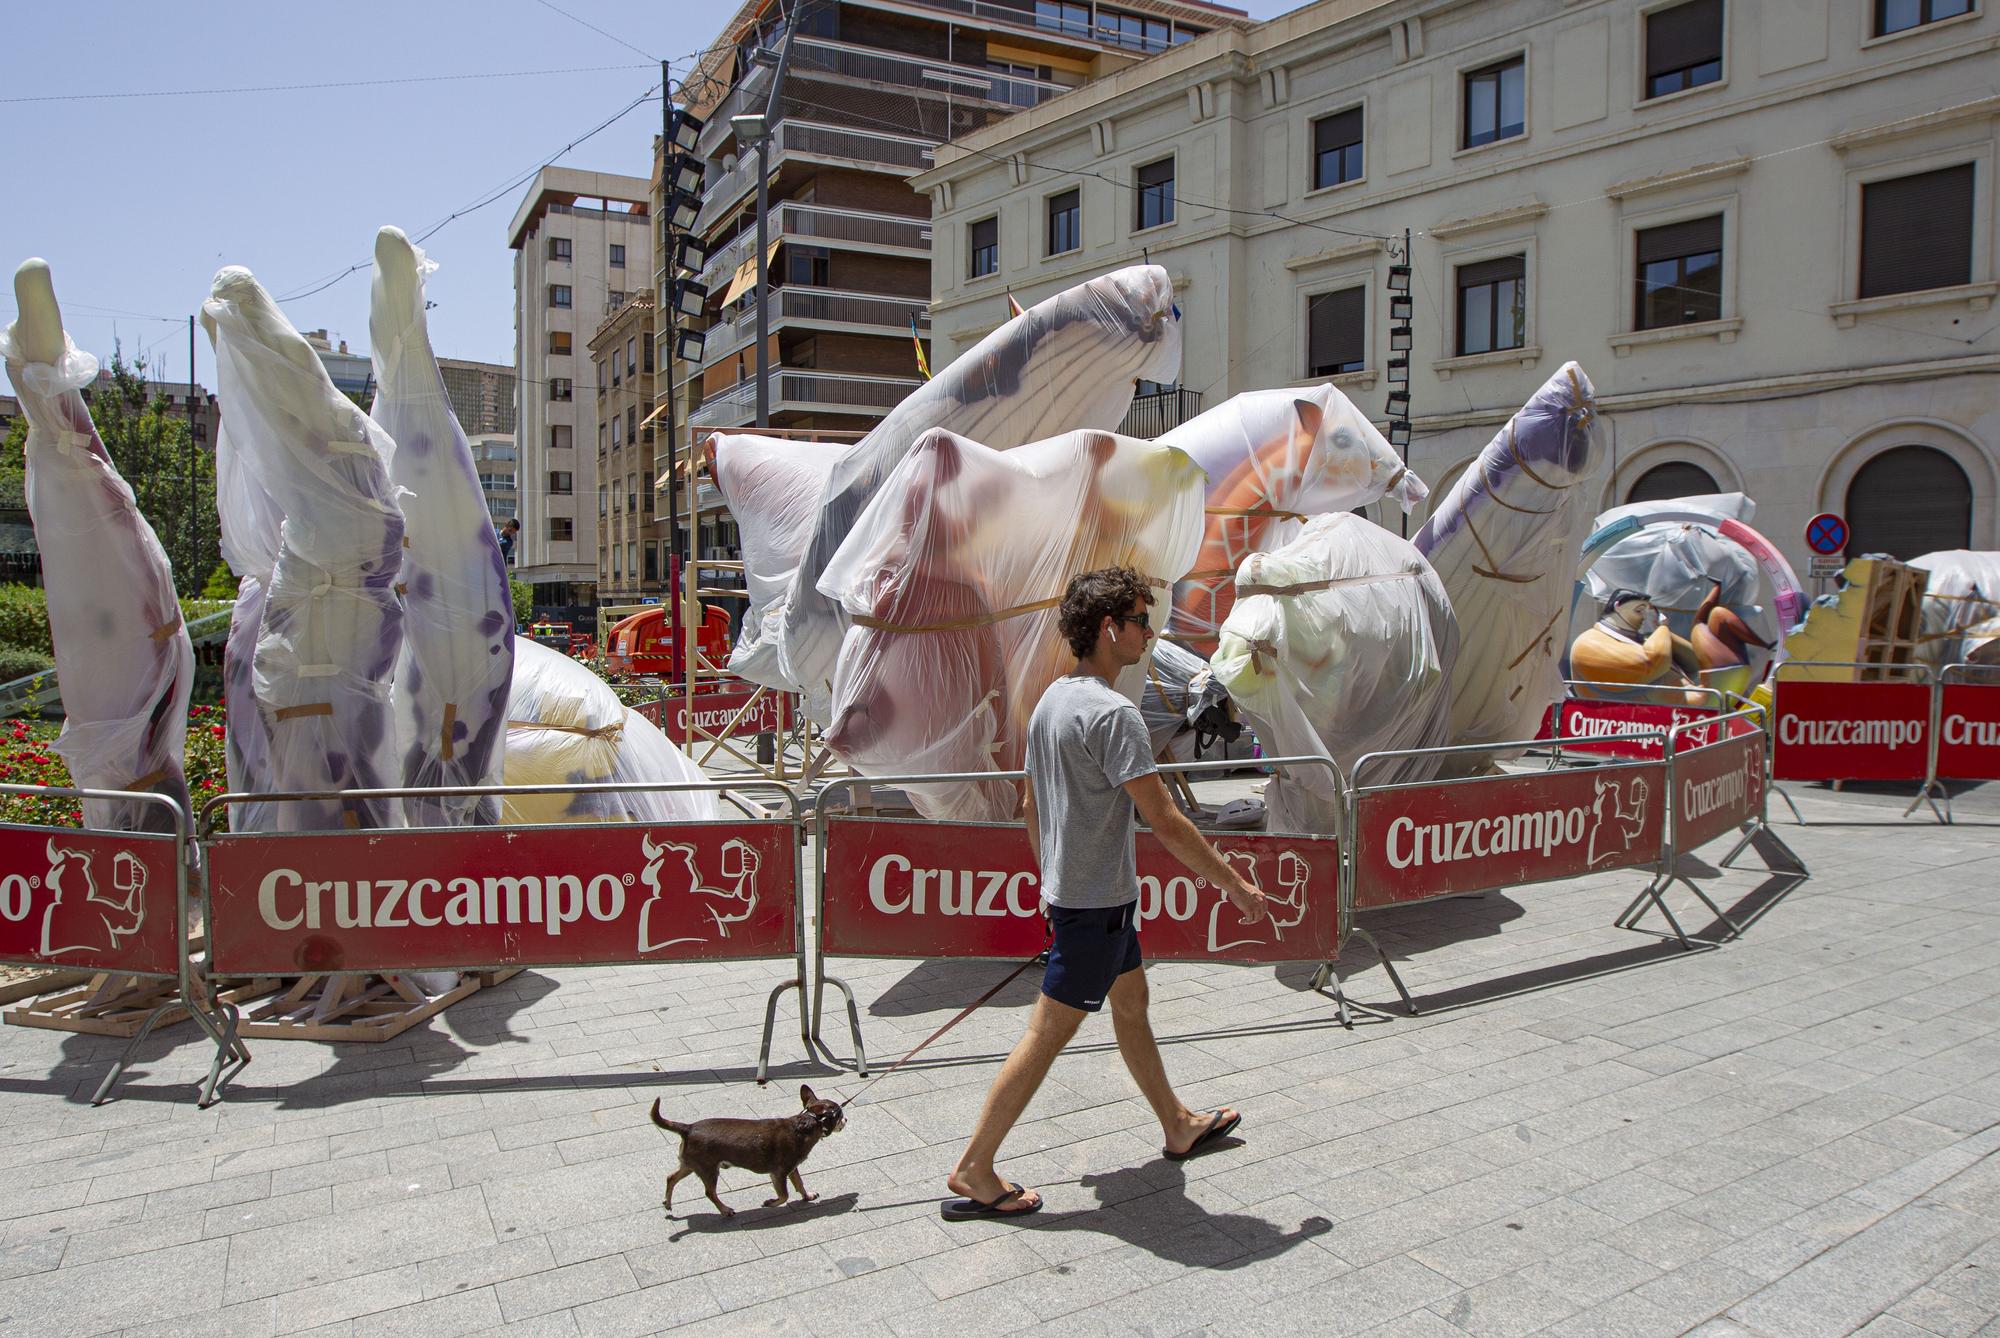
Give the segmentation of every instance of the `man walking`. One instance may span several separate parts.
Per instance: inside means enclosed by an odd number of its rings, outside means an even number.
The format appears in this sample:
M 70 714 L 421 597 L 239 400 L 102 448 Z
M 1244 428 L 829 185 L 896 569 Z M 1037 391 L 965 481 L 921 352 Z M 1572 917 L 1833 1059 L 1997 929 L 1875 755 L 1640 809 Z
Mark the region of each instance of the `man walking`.
M 1137 885 L 1133 816 L 1135 807 L 1172 855 L 1225 893 L 1248 924 L 1267 916 L 1263 895 L 1226 863 L 1173 802 L 1154 765 L 1147 731 L 1138 709 L 1111 686 L 1121 671 L 1150 653 L 1150 587 L 1133 569 L 1120 567 L 1084 573 L 1070 581 L 1059 609 L 1059 630 L 1078 659 L 1075 671 L 1050 685 L 1028 724 L 1025 820 L 1053 938 L 1042 988 L 1023 1038 L 1012 1051 L 990 1089 L 969 1143 L 946 1184 L 957 1197 L 941 1206 L 947 1220 L 1026 1214 L 1040 1209 L 1039 1193 L 1001 1180 L 993 1167 L 1000 1145 L 1085 1017 L 1110 1002 L 1119 1053 L 1163 1126 L 1163 1154 L 1176 1161 L 1213 1148 L 1237 1126 L 1241 1116 L 1229 1108 L 1198 1114 L 1187 1109 L 1173 1092 L 1149 1023 L 1147 988 L 1136 927 Z

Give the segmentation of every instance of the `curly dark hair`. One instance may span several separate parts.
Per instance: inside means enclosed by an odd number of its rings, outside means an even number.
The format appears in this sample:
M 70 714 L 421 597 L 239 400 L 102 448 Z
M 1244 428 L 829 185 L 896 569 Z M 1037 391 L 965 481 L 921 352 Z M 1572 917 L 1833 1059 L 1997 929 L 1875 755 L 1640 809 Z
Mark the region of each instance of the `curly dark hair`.
M 1124 616 L 1136 601 L 1152 606 L 1154 598 L 1151 587 L 1144 577 L 1131 567 L 1119 566 L 1082 573 L 1071 579 L 1067 586 L 1059 610 L 1059 629 L 1069 648 L 1080 659 L 1088 657 L 1096 649 L 1100 625 L 1106 616 Z

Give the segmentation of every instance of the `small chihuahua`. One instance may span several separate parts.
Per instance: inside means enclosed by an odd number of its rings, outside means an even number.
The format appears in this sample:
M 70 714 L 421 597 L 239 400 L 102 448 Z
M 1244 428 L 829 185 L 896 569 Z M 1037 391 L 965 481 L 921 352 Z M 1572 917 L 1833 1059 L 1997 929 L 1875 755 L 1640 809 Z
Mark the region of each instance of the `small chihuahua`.
M 686 1124 L 664 1118 L 657 1098 L 650 1113 L 653 1123 L 682 1137 L 679 1167 L 666 1178 L 663 1205 L 671 1215 L 673 1190 L 678 1181 L 693 1173 L 702 1180 L 707 1196 L 725 1218 L 735 1214 L 717 1195 L 717 1176 L 721 1168 L 731 1166 L 769 1175 L 777 1196 L 764 1201 L 767 1208 L 788 1202 L 787 1178 L 806 1203 L 819 1197 L 806 1191 L 798 1169 L 819 1140 L 845 1127 L 844 1113 L 839 1103 L 818 1099 L 808 1084 L 799 1089 L 804 1112 L 789 1117 L 762 1119 L 710 1118 Z

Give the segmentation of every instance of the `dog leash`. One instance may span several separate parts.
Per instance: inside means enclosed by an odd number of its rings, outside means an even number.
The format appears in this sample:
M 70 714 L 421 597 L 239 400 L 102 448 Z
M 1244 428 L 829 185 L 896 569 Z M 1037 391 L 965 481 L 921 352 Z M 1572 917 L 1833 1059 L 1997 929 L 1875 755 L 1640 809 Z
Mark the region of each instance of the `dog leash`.
M 860 1099 L 872 1086 L 893 1074 L 926 1048 L 988 1002 L 1032 966 L 1043 960 L 1048 948 L 1046 942 L 1042 951 L 1025 960 L 984 994 L 940 1027 L 887 1069 L 867 1081 L 859 1091 L 838 1103 L 843 1110 Z

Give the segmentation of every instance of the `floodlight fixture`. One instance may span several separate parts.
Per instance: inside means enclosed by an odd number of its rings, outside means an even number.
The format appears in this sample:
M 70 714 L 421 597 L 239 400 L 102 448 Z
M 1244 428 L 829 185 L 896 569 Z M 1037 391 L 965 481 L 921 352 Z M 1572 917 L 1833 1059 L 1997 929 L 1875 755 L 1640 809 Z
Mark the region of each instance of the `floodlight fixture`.
M 1391 391 L 1386 397 L 1385 410 L 1391 419 L 1406 419 L 1410 410 L 1411 396 L 1407 389 Z
M 1405 450 L 1410 444 L 1411 436 L 1411 426 L 1408 420 L 1398 419 L 1389 421 L 1387 437 L 1390 446 Z
M 698 194 L 703 184 L 703 167 L 700 159 L 688 154 L 676 153 L 666 157 L 664 168 L 667 183 L 671 190 L 691 194 Z
M 1388 271 L 1387 287 L 1391 292 L 1406 293 L 1410 291 L 1412 268 L 1407 264 L 1393 264 Z
M 692 153 L 695 149 L 700 135 L 705 126 L 704 119 L 683 108 L 675 108 L 671 115 L 668 128 L 668 141 L 672 148 L 684 153 Z
M 692 318 L 699 318 L 703 313 L 709 290 L 706 285 L 692 279 L 675 280 L 671 286 L 670 306 L 679 314 Z
M 674 355 L 679 361 L 697 365 L 703 361 L 705 336 L 702 332 L 690 330 L 681 330 L 676 333 Z
M 1390 318 L 1393 322 L 1407 323 L 1414 319 L 1413 298 L 1406 293 L 1393 295 L 1390 300 Z
M 1390 385 L 1407 385 L 1409 381 L 1409 357 L 1406 355 L 1388 358 L 1386 378 Z
M 1391 327 L 1390 334 L 1390 347 L 1392 351 L 1402 352 L 1410 350 L 1413 345 L 1412 327 L 1405 325 L 1396 325 Z

